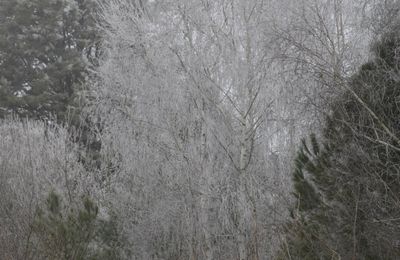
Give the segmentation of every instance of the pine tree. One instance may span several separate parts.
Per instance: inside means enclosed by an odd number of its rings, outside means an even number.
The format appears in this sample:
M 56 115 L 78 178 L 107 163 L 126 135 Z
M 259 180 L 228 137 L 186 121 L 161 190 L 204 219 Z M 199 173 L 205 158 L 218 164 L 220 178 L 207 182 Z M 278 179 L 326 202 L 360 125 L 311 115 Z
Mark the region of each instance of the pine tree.
M 64 203 L 59 195 L 52 191 L 47 198 L 45 209 L 38 208 L 35 221 L 32 227 L 33 232 L 31 240 L 33 252 L 32 253 L 32 258 L 70 260 L 70 259 L 83 260 L 89 259 L 96 260 L 121 259 L 120 254 L 121 241 L 117 231 L 117 227 L 115 219 L 109 220 L 100 219 L 97 205 L 88 197 L 83 198 L 78 208 Z
M 400 60 L 398 54 L 400 50 L 400 35 L 397 27 L 392 32 L 385 34 L 373 47 L 374 59 L 363 65 L 357 74 L 352 77 L 344 94 L 337 98 L 331 105 L 331 115 L 327 118 L 324 131 L 319 142 L 315 136 L 311 136 L 310 142 L 303 142 L 296 159 L 296 167 L 293 178 L 297 204 L 292 213 L 293 220 L 287 225 L 287 242 L 283 244 L 281 258 L 306 259 L 400 259 L 400 125 L 399 121 L 400 109 Z
M 87 63 L 84 61 L 88 58 L 92 61 L 96 54 L 96 33 L 93 27 L 94 20 L 90 12 L 93 3 L 88 0 L 2 0 L 0 4 L 0 117 L 13 113 L 23 117 L 39 118 L 44 119 L 55 115 L 60 120 L 64 120 L 68 113 L 73 113 L 76 107 L 76 98 L 78 93 L 84 86 L 87 75 L 86 70 Z

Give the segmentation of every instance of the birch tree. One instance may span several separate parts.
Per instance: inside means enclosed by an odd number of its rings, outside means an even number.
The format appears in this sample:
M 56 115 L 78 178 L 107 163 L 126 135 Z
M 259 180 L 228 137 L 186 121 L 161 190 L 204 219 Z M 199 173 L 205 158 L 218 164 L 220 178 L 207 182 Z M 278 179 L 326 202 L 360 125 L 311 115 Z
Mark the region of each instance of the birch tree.
M 95 105 L 102 112 L 108 143 L 122 157 L 122 172 L 117 178 L 121 182 L 141 178 L 140 183 L 152 194 L 146 194 L 153 203 L 160 203 L 151 190 L 155 188 L 153 183 L 162 182 L 157 193 L 171 200 L 163 203 L 176 203 L 185 209 L 182 222 L 189 231 L 186 248 L 189 259 L 203 258 L 208 259 L 222 258 L 257 259 L 268 253 L 259 248 L 267 248 L 268 241 L 263 237 L 270 227 L 260 227 L 261 215 L 268 214 L 268 202 L 273 194 L 264 187 L 271 177 L 265 170 L 265 142 L 261 129 L 265 130 L 274 96 L 272 80 L 268 76 L 272 55 L 272 45 L 269 41 L 267 21 L 270 6 L 262 1 L 196 1 L 154 2 L 134 4 L 123 1 L 113 1 L 103 7 L 104 30 L 107 34 L 105 42 L 107 53 L 99 72 L 100 80 L 98 101 Z M 179 208 L 168 208 L 170 214 L 178 214 Z M 129 173 L 130 169 L 142 169 L 140 173 Z M 177 187 L 176 194 L 170 191 L 169 185 Z M 140 184 L 135 181 L 130 184 L 136 187 Z M 132 230 L 145 224 L 139 223 Z
M 323 102 L 340 92 L 341 82 L 361 63 L 368 36 L 359 47 L 358 40 L 369 34 L 359 29 L 361 22 L 350 11 L 362 11 L 361 4 L 344 1 L 287 1 L 283 2 L 255 0 L 185 1 L 135 1 L 113 0 L 102 5 L 100 28 L 104 34 L 104 56 L 96 75 L 98 81 L 94 91 L 93 114 L 99 117 L 101 128 L 99 134 L 102 141 L 102 157 L 116 167 L 109 177 L 111 204 L 118 204 L 125 223 L 124 228 L 131 240 L 135 257 L 203 259 L 229 258 L 238 259 L 262 259 L 272 255 L 279 236 L 274 236 L 275 228 L 286 216 L 280 203 L 289 203 L 287 186 L 289 165 L 281 163 L 294 155 L 296 141 L 315 122 L 316 114 L 325 113 Z

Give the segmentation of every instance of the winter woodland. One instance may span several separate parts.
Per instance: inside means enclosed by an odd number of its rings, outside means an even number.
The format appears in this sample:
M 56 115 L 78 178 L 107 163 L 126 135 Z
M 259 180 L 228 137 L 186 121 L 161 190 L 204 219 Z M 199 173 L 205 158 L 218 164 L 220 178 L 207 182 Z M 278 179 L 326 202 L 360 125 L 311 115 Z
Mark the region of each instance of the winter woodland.
M 400 0 L 75 0 L 0 0 L 0 259 L 63 259 L 67 260 L 102 259 L 206 260 L 219 259 L 255 260 L 274 259 L 400 259 Z

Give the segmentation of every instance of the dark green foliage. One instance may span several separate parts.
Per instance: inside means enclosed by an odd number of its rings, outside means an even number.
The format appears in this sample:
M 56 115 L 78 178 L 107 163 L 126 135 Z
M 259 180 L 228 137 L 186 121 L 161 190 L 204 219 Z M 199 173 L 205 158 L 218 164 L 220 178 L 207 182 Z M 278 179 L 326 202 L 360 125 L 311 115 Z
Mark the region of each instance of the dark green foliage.
M 99 219 L 98 212 L 98 208 L 93 201 L 88 198 L 83 198 L 79 209 L 64 206 L 58 194 L 51 192 L 48 197 L 45 209 L 39 209 L 34 223 L 32 227 L 33 233 L 33 247 L 32 258 L 70 260 L 70 259 L 83 260 L 120 259 L 119 255 L 120 239 L 117 232 L 117 228 L 116 224 L 113 220 L 109 221 Z
M 77 96 L 84 86 L 86 78 L 86 64 L 84 57 L 91 59 L 96 56 L 95 45 L 97 35 L 93 27 L 93 19 L 90 14 L 92 3 L 88 0 L 75 0 L 71 1 L 61 0 L 1 0 L 0 5 L 0 115 L 2 117 L 12 113 L 23 117 L 44 118 L 55 116 L 60 120 L 64 120 L 75 115 Z
M 22 118 L 26 117 L 66 124 L 69 129 L 73 141 L 82 145 L 81 160 L 86 167 L 91 167 L 100 148 L 99 141 L 95 140 L 93 129 L 95 128 L 88 118 L 83 119 L 81 109 L 86 101 L 81 94 L 86 88 L 89 66 L 96 66 L 96 60 L 99 55 L 99 35 L 95 27 L 94 13 L 96 9 L 95 0 L 0 0 L 0 119 L 12 114 Z
M 327 118 L 325 128 L 319 143 L 313 134 L 310 139 L 310 147 L 304 140 L 296 159 L 296 167 L 293 177 L 297 205 L 293 212 L 293 221 L 287 225 L 287 243 L 283 244 L 281 258 L 306 259 L 400 259 L 400 122 L 400 56 L 400 36 L 397 30 L 384 36 L 373 46 L 375 56 L 374 60 L 363 65 L 358 73 L 351 78 L 347 91 L 331 104 L 332 115 Z

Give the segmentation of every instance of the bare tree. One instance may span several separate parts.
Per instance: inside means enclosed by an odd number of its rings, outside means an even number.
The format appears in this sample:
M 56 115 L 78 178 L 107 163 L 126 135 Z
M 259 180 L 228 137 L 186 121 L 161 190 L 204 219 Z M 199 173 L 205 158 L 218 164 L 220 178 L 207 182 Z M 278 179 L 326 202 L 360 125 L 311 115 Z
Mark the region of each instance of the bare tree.
M 274 234 L 278 225 L 284 221 L 286 212 L 281 205 L 289 202 L 289 170 L 291 165 L 283 162 L 293 157 L 297 141 L 315 122 L 316 114 L 325 113 L 323 104 L 330 97 L 341 92 L 341 81 L 351 74 L 362 60 L 368 41 L 368 32 L 360 30 L 361 20 L 350 12 L 362 10 L 360 3 L 341 0 L 329 1 L 289 1 L 280 2 L 256 0 L 180 1 L 137 1 L 113 0 L 102 5 L 100 27 L 104 34 L 104 56 L 100 67 L 95 73 L 97 79 L 91 113 L 99 117 L 101 123 L 102 157 L 116 167 L 110 176 L 110 188 L 107 194 L 123 218 L 124 230 L 132 243 L 135 256 L 139 258 L 231 259 L 263 259 L 272 256 L 279 239 Z
M 98 73 L 102 81 L 99 86 L 98 106 L 115 149 L 128 164 L 123 166 L 122 180 L 136 179 L 143 174 L 144 187 L 151 189 L 152 183 L 161 182 L 165 196 L 186 208 L 182 221 L 189 231 L 187 248 L 189 259 L 223 257 L 245 259 L 250 258 L 259 259 L 269 252 L 261 252 L 260 248 L 267 248 L 270 243 L 263 236 L 270 227 L 261 227 L 261 217 L 268 212 L 269 202 L 273 192 L 264 185 L 274 177 L 265 169 L 268 153 L 264 153 L 268 124 L 273 122 L 272 104 L 278 94 L 271 78 L 273 49 L 267 24 L 271 7 L 262 1 L 196 1 L 152 2 L 144 5 L 141 14 L 134 13 L 137 7 L 126 1 L 113 1 L 103 7 L 104 30 L 108 35 L 105 42 L 107 55 Z M 184 194 L 183 199 L 171 198 L 174 193 L 168 190 L 168 185 L 177 186 L 177 194 Z M 151 202 L 159 205 L 158 197 L 151 193 Z M 167 208 L 173 214 L 177 214 L 179 209 Z M 124 146 L 129 143 L 129 148 L 120 147 L 118 143 Z M 135 180 L 130 186 L 140 185 Z M 132 168 L 142 173 L 132 173 Z
M 0 133 L 1 137 L 0 146 L 0 163 L 1 173 L 0 191 L 2 195 L 0 202 L 0 240 L 1 244 L 0 257 L 6 259 L 35 259 L 35 242 L 32 238 L 32 224 L 36 216 L 37 208 L 45 199 L 51 190 L 57 191 L 65 200 L 70 205 L 74 204 L 79 197 L 84 194 L 91 194 L 94 187 L 91 177 L 79 161 L 79 151 L 77 145 L 70 141 L 70 135 L 66 129 L 55 125 L 51 126 L 41 122 L 29 121 L 22 121 L 8 119 L 0 121 Z

